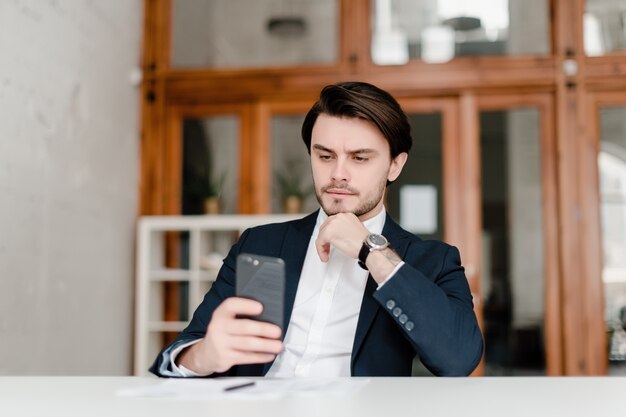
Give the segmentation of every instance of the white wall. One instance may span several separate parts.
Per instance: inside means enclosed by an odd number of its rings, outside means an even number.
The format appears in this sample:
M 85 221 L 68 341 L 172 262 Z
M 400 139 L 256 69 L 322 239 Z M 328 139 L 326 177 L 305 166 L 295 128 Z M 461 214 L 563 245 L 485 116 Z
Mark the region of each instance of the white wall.
M 139 157 L 138 90 L 129 81 L 129 74 L 139 61 L 143 2 L 139 0 L 90 1 L 86 0 L 1 0 L 0 5 L 0 374 L 93 374 L 120 375 L 130 373 L 132 345 L 133 256 L 134 224 L 137 209 Z

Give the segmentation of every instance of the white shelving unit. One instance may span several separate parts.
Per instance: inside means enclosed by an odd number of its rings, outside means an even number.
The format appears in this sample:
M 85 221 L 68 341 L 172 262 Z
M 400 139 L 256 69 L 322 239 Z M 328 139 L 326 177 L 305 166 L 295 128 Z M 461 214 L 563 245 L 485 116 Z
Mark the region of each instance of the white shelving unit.
M 223 259 L 240 234 L 246 229 L 257 225 L 292 220 L 302 216 L 300 215 L 205 215 L 203 216 L 145 216 L 140 218 L 138 225 L 136 287 L 136 309 L 134 371 L 134 375 L 147 375 L 149 367 L 163 346 L 162 333 L 167 332 L 179 332 L 186 327 L 188 321 L 163 321 L 163 287 L 166 282 L 176 282 L 187 283 L 186 307 L 188 319 L 191 319 L 193 312 L 200 303 L 216 277 Z M 180 260 L 181 267 L 173 269 L 165 267 L 165 254 L 167 235 L 173 232 L 178 234 L 179 247 L 185 248 Z

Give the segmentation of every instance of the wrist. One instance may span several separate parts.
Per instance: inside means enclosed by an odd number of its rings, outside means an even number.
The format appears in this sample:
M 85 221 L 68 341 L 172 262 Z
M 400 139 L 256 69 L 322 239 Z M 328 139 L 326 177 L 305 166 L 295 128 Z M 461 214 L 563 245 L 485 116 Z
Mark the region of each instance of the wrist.
M 396 268 L 402 261 L 401 257 L 390 247 L 380 250 L 371 252 L 367 259 L 366 265 L 373 279 L 379 284 L 383 282 L 393 273 Z
M 208 361 L 203 360 L 205 355 L 202 354 L 202 349 L 201 345 L 205 342 L 203 340 L 184 349 L 178 356 L 175 361 L 177 366 L 181 365 L 192 372 L 203 375 L 208 375 L 215 372 L 214 367 L 209 363 L 204 363 Z
M 368 270 L 367 261 L 371 253 L 381 251 L 389 247 L 389 243 L 387 239 L 382 235 L 373 233 L 369 233 L 363 240 L 362 245 L 358 254 L 358 263 L 361 268 Z

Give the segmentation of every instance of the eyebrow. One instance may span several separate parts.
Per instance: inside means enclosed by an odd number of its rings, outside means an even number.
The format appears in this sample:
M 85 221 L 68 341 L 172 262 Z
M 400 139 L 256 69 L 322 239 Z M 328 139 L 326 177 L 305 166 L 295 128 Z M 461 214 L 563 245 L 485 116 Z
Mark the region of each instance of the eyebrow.
M 364 148 L 362 149 L 358 149 L 351 151 L 348 152 L 351 154 L 369 154 L 376 153 L 376 151 L 372 149 L 368 148 Z M 334 153 L 336 152 L 332 150 L 323 146 L 323 145 L 316 144 L 312 146 L 314 147 L 313 148 L 317 150 L 326 152 L 330 153 Z

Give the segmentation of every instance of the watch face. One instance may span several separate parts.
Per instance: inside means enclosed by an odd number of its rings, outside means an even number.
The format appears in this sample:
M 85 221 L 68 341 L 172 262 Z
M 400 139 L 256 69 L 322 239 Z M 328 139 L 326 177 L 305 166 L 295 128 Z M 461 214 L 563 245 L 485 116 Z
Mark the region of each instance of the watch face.
M 370 247 L 374 249 L 383 248 L 388 245 L 387 244 L 387 240 L 384 236 L 376 234 L 369 234 L 367 238 L 368 243 Z

